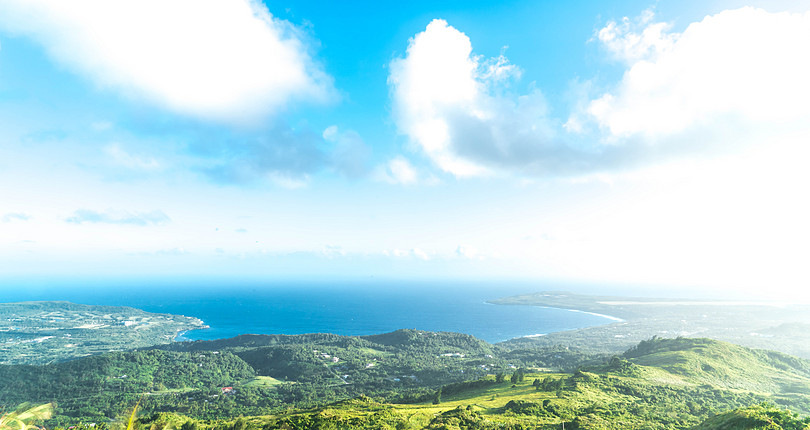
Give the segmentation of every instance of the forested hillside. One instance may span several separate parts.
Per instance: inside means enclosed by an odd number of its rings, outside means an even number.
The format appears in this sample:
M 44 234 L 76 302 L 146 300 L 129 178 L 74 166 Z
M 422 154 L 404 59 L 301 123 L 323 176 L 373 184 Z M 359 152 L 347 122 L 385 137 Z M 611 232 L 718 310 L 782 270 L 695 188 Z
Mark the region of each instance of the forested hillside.
M 687 429 L 722 412 L 726 418 L 712 418 L 723 423 L 787 407 L 799 413 L 810 413 L 810 362 L 794 357 L 706 339 L 650 339 L 618 356 L 594 356 L 563 348 L 509 349 L 460 334 L 401 330 L 390 334 L 356 337 L 319 334 L 292 336 L 247 336 L 208 342 L 178 343 L 150 349 L 107 354 L 52 365 L 0 367 L 3 380 L 0 401 L 9 409 L 21 402 L 56 402 L 57 410 L 49 426 L 93 422 L 100 425 L 127 413 L 139 400 L 141 422 L 154 430 L 162 429 L 170 423 L 222 430 L 245 430 L 249 428 L 446 428 L 552 428 L 566 422 L 566 428 L 640 428 Z M 798 417 L 785 413 L 784 417 L 803 423 Z M 235 422 L 237 416 L 254 417 Z M 765 402 L 777 406 L 755 406 Z

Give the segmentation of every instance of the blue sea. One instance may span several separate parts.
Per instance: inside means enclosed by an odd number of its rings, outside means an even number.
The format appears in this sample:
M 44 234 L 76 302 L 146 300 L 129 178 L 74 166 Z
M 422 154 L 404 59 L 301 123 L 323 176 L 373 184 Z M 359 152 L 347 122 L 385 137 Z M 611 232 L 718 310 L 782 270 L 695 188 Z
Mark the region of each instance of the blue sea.
M 232 285 L 228 284 L 204 285 L 173 284 L 137 286 L 129 285 L 96 285 L 89 287 L 33 288 L 3 293 L 3 302 L 30 300 L 63 300 L 86 304 L 130 306 L 152 312 L 178 314 L 196 317 L 204 321 L 211 328 L 186 332 L 178 340 L 204 340 L 232 337 L 241 334 L 279 334 L 332 333 L 344 335 L 365 335 L 389 332 L 403 328 L 467 333 L 489 342 L 497 342 L 519 337 L 537 335 L 615 322 L 609 318 L 576 311 L 530 306 L 491 305 L 485 301 L 510 295 L 542 291 L 543 287 L 511 286 L 488 284 L 367 282 L 362 284 L 306 283 Z

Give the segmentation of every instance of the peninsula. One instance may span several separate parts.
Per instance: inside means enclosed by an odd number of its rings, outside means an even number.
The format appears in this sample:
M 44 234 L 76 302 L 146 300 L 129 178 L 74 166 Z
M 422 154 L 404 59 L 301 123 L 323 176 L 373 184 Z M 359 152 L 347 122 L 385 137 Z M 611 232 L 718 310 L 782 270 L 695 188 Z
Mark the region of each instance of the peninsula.
M 539 346 L 562 345 L 584 347 L 599 353 L 618 353 L 654 336 L 666 338 L 683 337 L 705 337 L 730 342 L 749 347 L 774 350 L 804 358 L 810 358 L 810 306 L 803 304 L 729 300 L 692 300 L 669 298 L 630 297 L 583 295 L 559 291 L 546 291 L 491 300 L 488 303 L 500 305 L 525 305 L 558 308 L 607 315 L 622 320 L 610 324 L 552 333 L 537 337 L 513 339 L 507 343 L 529 343 Z
M 0 364 L 43 364 L 64 361 L 79 357 L 110 352 L 170 343 L 182 331 L 205 328 L 204 322 L 196 318 L 178 315 L 152 313 L 129 307 L 84 305 L 61 301 L 32 301 L 13 303 L 0 303 Z

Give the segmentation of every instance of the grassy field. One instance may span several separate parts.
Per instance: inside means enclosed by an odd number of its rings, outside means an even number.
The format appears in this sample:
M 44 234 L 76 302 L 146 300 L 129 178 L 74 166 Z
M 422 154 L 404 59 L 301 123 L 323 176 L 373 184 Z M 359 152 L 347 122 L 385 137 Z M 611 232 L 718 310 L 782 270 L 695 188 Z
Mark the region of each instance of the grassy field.
M 256 376 L 256 377 L 239 385 L 247 387 L 253 387 L 268 388 L 276 386 L 285 383 L 269 376 Z

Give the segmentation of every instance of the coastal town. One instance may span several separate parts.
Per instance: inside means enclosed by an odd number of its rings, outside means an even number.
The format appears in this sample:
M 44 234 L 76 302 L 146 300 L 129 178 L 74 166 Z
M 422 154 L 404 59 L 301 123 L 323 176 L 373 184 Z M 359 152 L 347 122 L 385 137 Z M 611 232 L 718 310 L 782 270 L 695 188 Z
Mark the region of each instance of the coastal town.
M 63 361 L 79 357 L 105 352 L 170 343 L 181 333 L 190 330 L 206 328 L 205 324 L 197 318 L 178 315 L 152 313 L 128 307 L 83 305 L 66 302 L 20 302 L 0 304 L 0 364 L 43 364 Z

